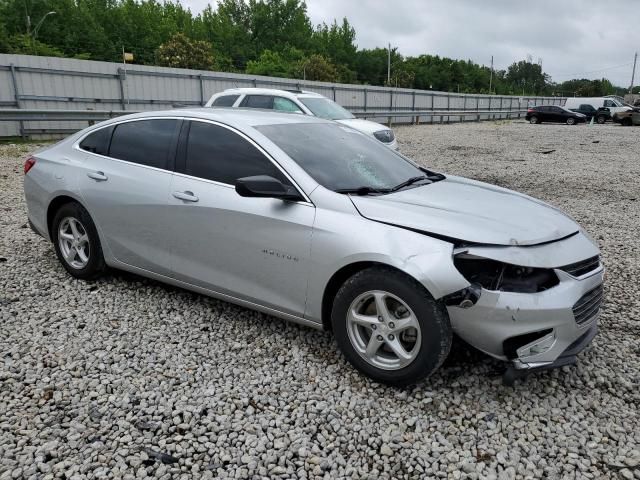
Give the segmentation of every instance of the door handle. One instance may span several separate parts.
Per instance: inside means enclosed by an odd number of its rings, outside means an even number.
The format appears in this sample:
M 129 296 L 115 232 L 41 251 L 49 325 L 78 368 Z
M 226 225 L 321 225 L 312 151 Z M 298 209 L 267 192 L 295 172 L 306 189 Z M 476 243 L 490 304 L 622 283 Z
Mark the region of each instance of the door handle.
M 189 202 L 198 202 L 199 198 L 190 191 L 186 191 L 182 192 L 178 191 L 176 191 L 172 193 L 172 194 L 175 198 L 181 200 Z
M 108 178 L 104 173 L 100 171 L 95 171 L 97 172 L 91 172 L 87 173 L 88 177 L 97 181 L 104 181 L 108 180 Z

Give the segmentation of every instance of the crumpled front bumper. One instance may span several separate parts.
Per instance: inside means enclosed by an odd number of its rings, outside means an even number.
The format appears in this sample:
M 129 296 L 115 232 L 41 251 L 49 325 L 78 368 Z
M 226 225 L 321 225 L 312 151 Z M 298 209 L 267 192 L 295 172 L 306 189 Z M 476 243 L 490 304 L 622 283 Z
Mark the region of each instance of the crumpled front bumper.
M 475 304 L 469 308 L 454 306 L 447 307 L 453 330 L 464 340 L 480 350 L 496 358 L 513 362 L 513 366 L 518 369 L 531 369 L 552 368 L 559 365 L 561 357 L 573 357 L 588 345 L 597 331 L 597 322 L 600 311 L 599 307 L 582 323 L 577 323 L 573 308 L 584 295 L 602 285 L 604 276 L 604 269 L 601 264 L 597 269 L 577 278 L 561 270 L 555 270 L 560 282 L 557 286 L 539 293 L 517 293 L 481 290 L 481 296 Z M 515 339 L 515 345 L 510 354 L 505 349 L 505 345 L 512 344 Z

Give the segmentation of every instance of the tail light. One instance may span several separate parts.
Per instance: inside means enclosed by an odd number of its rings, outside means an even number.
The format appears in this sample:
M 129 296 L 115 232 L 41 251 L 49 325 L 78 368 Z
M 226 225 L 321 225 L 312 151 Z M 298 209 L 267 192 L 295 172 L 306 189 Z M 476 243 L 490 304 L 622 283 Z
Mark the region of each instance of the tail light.
M 527 113 L 534 113 L 535 111 L 534 109 L 530 108 L 527 110 Z
M 34 157 L 30 157 L 25 161 L 24 168 L 24 174 L 26 175 L 29 171 L 35 164 L 36 163 L 36 159 Z

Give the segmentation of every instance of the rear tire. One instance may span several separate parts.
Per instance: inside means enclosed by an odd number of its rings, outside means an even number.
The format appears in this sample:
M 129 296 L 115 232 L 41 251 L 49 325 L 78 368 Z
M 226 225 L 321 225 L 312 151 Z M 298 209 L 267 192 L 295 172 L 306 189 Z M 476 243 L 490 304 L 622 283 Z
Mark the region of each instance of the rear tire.
M 627 117 L 625 118 L 623 118 L 621 122 L 621 125 L 626 126 L 630 126 L 632 125 L 632 121 L 631 118 Z
M 385 267 L 372 267 L 355 274 L 342 285 L 335 298 L 331 317 L 334 334 L 339 347 L 349 362 L 358 370 L 378 382 L 399 387 L 417 383 L 430 375 L 444 362 L 451 348 L 452 332 L 447 312 L 443 303 L 436 301 L 422 285 L 404 273 Z
M 568 125 L 572 125 L 576 124 L 576 119 L 572 117 L 568 117 L 570 118 L 567 118 L 566 123 Z
M 63 266 L 71 276 L 84 280 L 92 280 L 102 275 L 107 270 L 97 230 L 88 212 L 78 203 L 73 202 L 62 205 L 58 210 L 53 218 L 51 235 L 57 257 Z
M 541 122 L 537 116 L 531 116 L 529 122 L 532 124 L 537 124 Z

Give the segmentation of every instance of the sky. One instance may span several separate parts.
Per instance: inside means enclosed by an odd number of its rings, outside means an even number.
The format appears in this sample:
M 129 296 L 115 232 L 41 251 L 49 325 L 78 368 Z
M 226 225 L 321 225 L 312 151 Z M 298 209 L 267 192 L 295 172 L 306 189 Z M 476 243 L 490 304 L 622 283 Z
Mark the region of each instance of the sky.
M 616 85 L 628 87 L 630 83 L 634 52 L 640 50 L 640 0 L 599 1 L 593 0 L 306 0 L 308 13 L 313 24 L 329 23 L 346 17 L 356 31 L 356 42 L 359 48 L 386 47 L 389 42 L 405 56 L 415 56 L 423 53 L 473 61 L 488 66 L 494 56 L 494 68 L 506 70 L 512 62 L 529 58 L 536 62 L 541 58 L 543 71 L 551 75 L 553 81 L 559 82 L 573 78 L 608 78 Z M 208 4 L 210 0 L 179 0 L 196 14 Z M 640 64 L 636 72 L 635 85 L 639 84 Z

